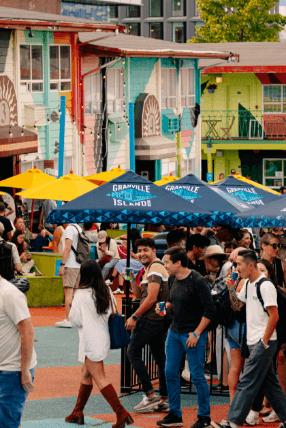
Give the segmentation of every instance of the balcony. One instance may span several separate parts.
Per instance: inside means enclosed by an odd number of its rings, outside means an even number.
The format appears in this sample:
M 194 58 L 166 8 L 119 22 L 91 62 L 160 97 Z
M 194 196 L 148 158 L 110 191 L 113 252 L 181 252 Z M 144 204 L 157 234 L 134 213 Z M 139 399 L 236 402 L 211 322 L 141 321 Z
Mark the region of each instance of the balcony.
M 202 111 L 201 136 L 202 142 L 210 142 L 219 140 L 224 141 L 230 141 L 273 140 L 286 140 L 286 113 L 275 113 L 256 110 L 249 111 L 249 110 L 227 110 L 223 111 Z

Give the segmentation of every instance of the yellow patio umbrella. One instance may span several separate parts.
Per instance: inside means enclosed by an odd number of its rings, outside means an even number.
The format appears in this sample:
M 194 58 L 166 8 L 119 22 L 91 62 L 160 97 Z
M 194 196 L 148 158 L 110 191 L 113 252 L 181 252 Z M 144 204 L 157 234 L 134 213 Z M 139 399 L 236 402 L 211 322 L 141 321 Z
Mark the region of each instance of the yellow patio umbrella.
M 29 169 L 24 173 L 19 174 L 15 176 L 0 181 L 0 187 L 9 187 L 16 188 L 29 189 L 36 186 L 40 187 L 39 186 L 55 181 L 56 179 L 40 170 L 36 166 L 35 165 L 33 169 Z M 32 232 L 33 224 L 34 202 L 34 198 L 32 202 L 31 219 L 31 230 Z
M 63 176 L 59 178 L 50 183 L 17 193 L 19 195 L 24 197 L 28 199 L 45 199 L 65 201 L 70 201 L 98 187 L 98 186 L 85 180 L 84 178 L 76 175 L 71 171 L 70 174 Z
M 162 177 L 162 179 L 155 182 L 153 183 L 156 184 L 158 186 L 162 186 L 171 182 L 178 180 L 180 178 L 171 175 L 170 176 L 164 177 Z
M 237 174 L 233 176 L 233 177 L 237 179 L 245 182 L 253 186 L 264 190 L 265 191 L 269 191 L 267 192 L 272 193 L 276 195 L 280 193 L 268 187 L 258 183 L 252 180 L 248 179 L 243 176 Z M 213 184 L 211 185 L 218 183 L 223 180 L 219 180 L 209 184 Z
M 6 195 L 6 193 L 0 191 L 0 195 Z
M 127 171 L 125 170 L 120 168 L 120 164 L 118 168 L 114 168 L 110 171 L 107 171 L 92 175 L 84 177 L 84 179 L 91 182 L 92 183 L 100 186 L 112 180 L 125 173 Z

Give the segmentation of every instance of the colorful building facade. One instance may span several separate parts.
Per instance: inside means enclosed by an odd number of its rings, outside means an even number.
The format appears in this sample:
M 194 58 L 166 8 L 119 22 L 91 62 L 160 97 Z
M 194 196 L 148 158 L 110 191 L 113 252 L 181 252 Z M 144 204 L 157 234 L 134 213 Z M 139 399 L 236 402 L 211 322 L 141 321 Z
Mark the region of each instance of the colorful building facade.
M 232 169 L 253 180 L 277 190 L 282 185 L 286 185 L 286 129 L 285 125 L 286 115 L 285 99 L 286 89 L 286 78 L 285 53 L 282 43 L 224 43 L 222 44 L 203 44 L 207 48 L 216 48 L 233 50 L 240 54 L 240 62 L 234 65 L 230 63 L 211 66 L 211 62 L 205 61 L 200 64 L 202 68 L 201 95 L 202 121 L 202 178 L 206 180 L 206 173 L 214 173 L 214 180 L 218 180 L 220 174 L 229 175 Z

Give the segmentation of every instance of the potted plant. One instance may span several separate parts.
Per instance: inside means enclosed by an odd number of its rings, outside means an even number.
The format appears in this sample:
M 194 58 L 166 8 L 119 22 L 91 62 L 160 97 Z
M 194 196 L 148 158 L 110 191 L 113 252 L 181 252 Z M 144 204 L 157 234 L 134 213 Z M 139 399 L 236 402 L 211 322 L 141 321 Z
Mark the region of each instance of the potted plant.
M 214 93 L 217 88 L 217 85 L 215 84 L 210 84 L 207 88 L 209 93 Z

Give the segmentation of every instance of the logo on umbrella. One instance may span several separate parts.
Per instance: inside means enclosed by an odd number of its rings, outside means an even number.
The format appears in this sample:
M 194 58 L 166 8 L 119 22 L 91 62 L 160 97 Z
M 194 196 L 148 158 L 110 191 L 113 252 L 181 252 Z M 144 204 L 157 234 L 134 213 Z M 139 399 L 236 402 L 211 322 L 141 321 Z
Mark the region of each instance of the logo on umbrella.
M 256 194 L 254 190 L 255 189 L 249 189 L 239 190 L 235 189 L 227 188 L 227 191 L 239 199 L 249 203 L 249 204 L 264 205 L 264 204 L 261 199 L 264 197 L 264 196 Z
M 190 187 L 192 188 L 185 186 L 187 187 L 179 186 L 169 186 L 165 188 L 171 191 L 178 196 L 182 197 L 182 198 L 191 202 L 192 202 L 197 198 L 201 198 L 202 196 L 197 194 L 196 192 L 198 191 L 199 187 Z
M 114 200 L 114 205 L 133 206 L 147 206 L 151 207 L 151 199 L 158 197 L 143 190 L 139 190 L 135 188 L 128 188 L 124 190 L 118 190 L 114 191 L 110 194 L 107 194 L 107 196 L 111 196 Z M 139 187 L 135 185 L 131 187 Z M 123 186 L 126 187 L 128 186 Z

